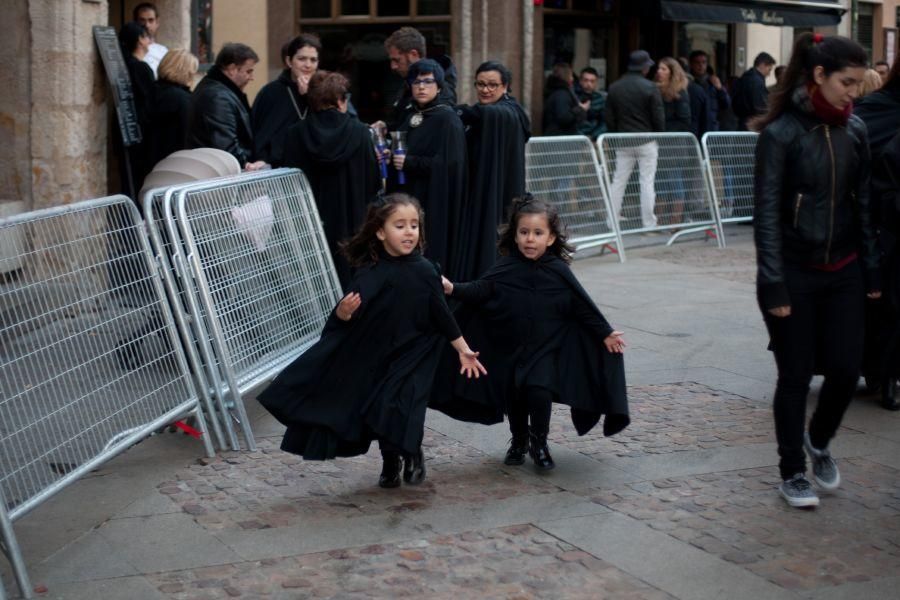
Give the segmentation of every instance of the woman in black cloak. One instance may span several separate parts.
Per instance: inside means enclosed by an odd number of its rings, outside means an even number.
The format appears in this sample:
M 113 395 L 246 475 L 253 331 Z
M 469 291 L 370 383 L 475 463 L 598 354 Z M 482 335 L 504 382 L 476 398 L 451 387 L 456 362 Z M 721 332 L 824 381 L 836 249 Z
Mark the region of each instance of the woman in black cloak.
M 476 282 L 454 284 L 444 278 L 444 291 L 464 304 L 455 314 L 468 340 L 478 340 L 491 376 L 475 384 L 453 377 L 449 359 L 445 359 L 433 389 L 430 406 L 460 420 L 490 424 L 501 422 L 506 413 L 513 438 L 504 462 L 509 465 L 522 465 L 527 451 L 538 469 L 549 470 L 555 466 L 547 445 L 552 401 L 569 405 L 578 435 L 585 435 L 604 415 L 603 434 L 614 435 L 629 424 L 624 371 L 622 333 L 613 329 L 568 267 L 571 251 L 555 208 L 526 195 L 514 201 L 509 222 L 501 230 L 498 247 L 503 257 Z
M 401 455 L 406 457 L 402 480 L 415 485 L 425 478 L 425 466 L 421 448 L 427 402 L 443 346 L 449 341 L 459 357 L 460 373 L 475 378 L 487 373 L 462 336 L 447 305 L 436 266 L 421 255 L 420 225 L 423 217 L 418 201 L 404 194 L 391 194 L 370 207 L 364 225 L 358 234 L 343 247 L 347 257 L 357 268 L 349 292 L 332 312 L 317 343 L 279 374 L 258 399 L 287 428 L 281 448 L 313 461 L 366 453 L 373 438 L 379 440 L 384 465 L 378 485 L 389 489 L 400 485 Z
M 127 155 L 130 161 L 135 193 L 141 189 L 144 179 L 153 167 L 151 160 L 149 139 L 153 125 L 151 121 L 151 108 L 154 104 L 154 85 L 155 77 L 152 69 L 144 60 L 152 41 L 146 28 L 138 22 L 133 21 L 124 24 L 119 34 L 120 43 L 131 81 L 137 120 L 141 128 L 142 142 L 128 148 Z
M 478 66 L 475 83 L 479 103 L 471 106 L 458 106 L 457 111 L 466 128 L 469 164 L 469 192 L 463 213 L 462 238 L 464 242 L 449 269 L 463 281 L 478 277 L 493 265 L 497 257 L 497 228 L 505 221 L 511 200 L 525 193 L 525 145 L 530 136 L 530 121 L 524 110 L 508 92 L 512 75 L 508 68 L 496 61 L 488 61 Z
M 450 268 L 455 254 L 459 253 L 467 240 L 460 234 L 461 214 L 467 186 L 467 168 L 466 141 L 463 126 L 452 107 L 440 102 L 439 95 L 444 76 L 443 68 L 435 60 L 423 59 L 410 66 L 406 80 L 411 89 L 414 102 L 414 110 L 398 130 L 406 133 L 406 151 L 402 154 L 395 152 L 392 160 L 397 173 L 391 184 L 393 188 L 407 193 L 419 199 L 426 215 L 427 257 L 438 263 L 443 270 L 455 277 L 456 273 Z M 406 183 L 399 183 L 401 171 Z
M 350 280 L 350 266 L 338 250 L 339 242 L 352 236 L 364 220 L 368 203 L 372 201 L 379 189 L 380 183 L 376 156 L 368 127 L 348 114 L 346 98 L 350 83 L 342 74 L 320 71 L 310 78 L 308 96 L 310 110 L 308 116 L 288 130 L 284 144 L 284 166 L 302 168 L 309 181 L 341 284 L 346 287 Z

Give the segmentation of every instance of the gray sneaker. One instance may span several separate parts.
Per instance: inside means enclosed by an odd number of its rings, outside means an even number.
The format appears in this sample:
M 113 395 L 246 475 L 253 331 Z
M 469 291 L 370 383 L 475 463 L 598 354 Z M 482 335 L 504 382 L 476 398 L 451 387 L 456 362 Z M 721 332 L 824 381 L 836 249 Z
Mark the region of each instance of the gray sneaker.
M 839 471 L 835 461 L 831 456 L 827 448 L 820 450 L 816 449 L 812 446 L 808 432 L 804 432 L 804 447 L 812 462 L 814 479 L 819 486 L 826 490 L 834 490 L 838 488 L 841 481 Z
M 790 506 L 795 507 L 816 507 L 819 503 L 819 499 L 813 490 L 811 485 L 806 478 L 804 473 L 798 473 L 789 479 L 784 481 L 779 487 L 780 493 Z

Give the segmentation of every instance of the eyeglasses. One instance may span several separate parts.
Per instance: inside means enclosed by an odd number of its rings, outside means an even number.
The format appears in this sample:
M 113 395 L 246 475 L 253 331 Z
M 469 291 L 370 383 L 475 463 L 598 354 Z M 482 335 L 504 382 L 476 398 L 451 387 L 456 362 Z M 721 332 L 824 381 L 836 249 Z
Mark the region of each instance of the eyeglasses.
M 491 82 L 475 81 L 474 86 L 479 90 L 484 90 L 495 91 L 499 89 L 503 84 L 501 83 Z
M 423 87 L 431 85 L 436 83 L 436 79 L 432 78 L 426 78 L 424 79 L 417 79 L 411 82 L 411 87 Z

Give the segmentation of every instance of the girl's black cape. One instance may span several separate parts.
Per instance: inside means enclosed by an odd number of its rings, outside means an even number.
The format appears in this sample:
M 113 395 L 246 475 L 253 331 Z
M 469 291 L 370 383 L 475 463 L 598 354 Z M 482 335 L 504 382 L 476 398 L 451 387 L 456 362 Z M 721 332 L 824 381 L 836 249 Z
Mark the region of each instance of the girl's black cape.
M 495 424 L 503 421 L 506 404 L 522 376 L 541 357 L 539 352 L 527 357 L 518 357 L 518 341 L 511 327 L 522 318 L 511 304 L 516 301 L 511 288 L 503 283 L 522 279 L 523 270 L 531 268 L 521 257 L 502 257 L 480 280 L 493 282 L 495 293 L 482 305 L 462 304 L 455 312 L 455 317 L 470 347 L 481 353 L 479 358 L 488 371 L 488 377 L 475 380 L 459 376 L 449 353 L 444 353 L 428 406 L 459 420 L 484 424 Z M 608 352 L 595 331 L 572 319 L 560 329 L 552 350 L 558 352 L 558 370 L 559 394 L 555 401 L 571 407 L 572 421 L 579 435 L 584 435 L 594 427 L 604 414 L 603 435 L 610 436 L 622 431 L 630 422 L 626 391 L 623 355 Z M 561 280 L 602 319 L 600 311 L 563 260 L 545 255 L 540 262 Z
M 414 453 L 421 443 L 428 396 L 445 338 L 455 340 L 459 333 L 443 295 L 437 271 L 432 263 L 416 253 L 410 256 L 395 258 L 384 256 L 375 264 L 358 269 L 350 290 L 359 292 L 363 303 L 351 320 L 345 323 L 332 314 L 328 320 L 319 341 L 284 370 L 258 398 L 262 405 L 288 428 L 281 446 L 283 450 L 317 460 L 364 454 L 373 439 L 385 440 L 393 449 Z

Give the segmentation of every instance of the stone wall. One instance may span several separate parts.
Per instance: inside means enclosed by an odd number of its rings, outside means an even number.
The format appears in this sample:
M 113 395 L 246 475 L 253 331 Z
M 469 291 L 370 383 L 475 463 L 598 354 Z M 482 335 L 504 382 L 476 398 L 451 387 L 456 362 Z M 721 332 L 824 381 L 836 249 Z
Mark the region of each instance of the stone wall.
M 31 108 L 30 103 L 30 86 L 31 70 L 30 65 L 31 31 L 27 0 L 9 0 L 4 11 L 8 26 L 4 28 L 4 33 L 0 38 L 0 54 L 6 57 L 5 69 L 0 69 L 0 88 L 3 92 L 0 96 L 0 204 L 14 202 L 23 208 L 30 203 L 31 188 L 30 137 Z M 7 206 L 2 212 L 9 211 Z

